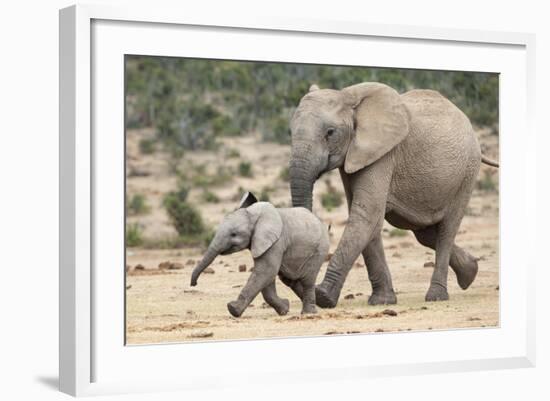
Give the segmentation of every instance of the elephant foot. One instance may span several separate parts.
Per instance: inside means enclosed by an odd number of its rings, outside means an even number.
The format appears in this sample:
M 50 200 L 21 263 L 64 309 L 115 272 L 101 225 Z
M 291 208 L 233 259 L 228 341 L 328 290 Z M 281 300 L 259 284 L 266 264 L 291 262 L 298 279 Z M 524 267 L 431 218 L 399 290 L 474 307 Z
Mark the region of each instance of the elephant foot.
M 317 309 L 315 305 L 313 304 L 306 304 L 308 305 L 303 305 L 303 307 L 301 313 L 302 314 L 315 314 L 317 313 Z
M 336 294 L 334 290 L 332 293 L 326 290 L 322 285 L 316 287 L 315 291 L 316 301 L 317 306 L 324 308 L 334 308 L 337 304 L 339 296 L 339 292 Z
M 432 284 L 429 289 L 425 297 L 425 301 L 429 302 L 438 301 L 444 301 L 449 300 L 449 296 L 446 288 L 440 285 L 436 284 Z
M 477 274 L 478 270 L 478 264 L 477 259 L 472 257 L 472 259 L 468 264 L 463 264 L 459 270 L 454 270 L 457 277 L 457 281 L 460 287 L 464 290 L 468 288 L 474 280 Z
M 289 310 L 289 301 L 286 299 L 281 299 L 280 305 L 274 306 L 274 308 L 278 314 L 278 315 L 283 316 L 287 314 Z
M 369 298 L 368 300 L 368 304 L 371 305 L 377 305 L 396 304 L 397 300 L 395 294 L 393 290 L 390 291 L 392 292 L 373 292 Z
M 228 310 L 233 317 L 240 317 L 244 311 L 244 309 L 240 307 L 236 300 L 231 302 L 230 301 L 227 305 Z

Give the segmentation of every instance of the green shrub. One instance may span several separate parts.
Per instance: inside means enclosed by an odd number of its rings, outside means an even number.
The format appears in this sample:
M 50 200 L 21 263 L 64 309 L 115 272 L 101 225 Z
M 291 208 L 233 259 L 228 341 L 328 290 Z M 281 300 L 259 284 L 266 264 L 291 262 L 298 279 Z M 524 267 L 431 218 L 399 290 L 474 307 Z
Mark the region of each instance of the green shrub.
M 169 172 L 172 174 L 179 174 L 180 163 L 184 156 L 184 150 L 180 148 L 174 147 L 168 147 L 164 150 L 168 150 L 169 156 L 166 160 L 168 167 Z
M 249 162 L 240 162 L 238 166 L 238 171 L 240 176 L 245 177 L 253 177 L 252 164 Z
M 290 130 L 289 123 L 288 119 L 280 117 L 278 115 L 266 121 L 266 127 L 263 131 L 263 140 L 268 141 L 284 144 L 290 144 L 291 140 Z
M 141 139 L 139 143 L 139 148 L 141 153 L 145 155 L 153 154 L 154 153 L 156 149 L 155 142 L 153 139 Z
M 151 210 L 147 202 L 145 196 L 141 194 L 135 194 L 129 199 L 127 210 L 129 215 L 142 215 L 147 213 Z
M 288 166 L 282 168 L 279 174 L 279 178 L 283 181 L 285 182 L 289 182 L 290 180 L 290 175 L 289 168 Z
M 341 206 L 342 202 L 343 194 L 339 192 L 334 188 L 329 179 L 326 182 L 327 187 L 327 191 L 321 195 L 321 201 L 322 205 L 327 211 L 331 211 L 335 208 Z
M 195 174 L 191 179 L 191 181 L 194 186 L 204 188 L 210 186 L 212 183 L 211 177 L 198 173 L 200 174 Z
M 488 170 L 486 170 L 485 169 L 483 178 L 477 181 L 477 188 L 480 190 L 488 192 L 492 192 L 496 191 L 496 184 L 494 180 L 493 181 L 493 176 L 492 171 Z
M 171 248 L 176 248 L 188 246 L 205 248 L 209 245 L 215 234 L 215 232 L 209 228 L 205 228 L 204 231 L 199 234 L 195 234 L 181 235 L 175 239 L 174 244 Z
M 178 191 L 169 193 L 165 196 L 163 204 L 174 227 L 180 236 L 194 236 L 203 234 L 205 230 L 205 226 L 200 213 L 195 207 L 186 201 L 188 193 L 188 188 L 183 188 Z
M 151 238 L 144 238 L 140 247 L 147 249 L 171 249 L 189 247 L 197 247 L 206 248 L 210 243 L 215 233 L 212 229 L 207 229 L 202 234 L 196 235 L 171 235 L 158 237 L 158 236 Z
M 263 187 L 261 192 L 260 193 L 259 197 L 259 201 L 269 202 L 270 200 L 270 193 L 273 192 L 273 188 L 269 187 Z
M 408 231 L 397 228 L 394 228 L 389 231 L 389 236 L 392 237 L 402 237 L 407 236 L 407 232 Z
M 211 229 L 207 229 L 203 234 L 202 239 L 202 245 L 206 247 L 210 244 L 213 239 L 215 235 L 215 231 Z
M 227 168 L 221 165 L 217 170 L 215 174 L 209 175 L 205 170 L 198 168 L 195 171 L 190 180 L 193 185 L 197 187 L 204 188 L 223 185 L 227 183 L 232 181 L 233 177 L 231 169 Z
M 211 203 L 219 203 L 220 201 L 219 197 L 214 193 L 208 190 L 204 190 L 201 197 L 204 202 Z
M 135 224 L 127 224 L 126 227 L 126 245 L 129 247 L 133 247 L 140 246 L 143 242 L 142 234 L 140 226 L 138 224 L 134 223 Z
M 231 148 L 227 153 L 227 157 L 230 158 L 238 158 L 240 157 L 240 153 L 237 149 Z
M 174 149 L 178 148 L 191 150 L 204 149 L 211 150 L 217 148 L 216 135 L 212 127 L 212 122 L 219 118 L 220 112 L 211 104 L 205 101 L 200 101 L 196 97 L 198 93 L 193 93 L 190 98 L 185 99 L 174 92 L 172 87 L 164 97 L 162 101 L 163 106 L 157 112 L 155 124 L 156 134 L 168 147 Z M 173 87 L 178 87 L 175 83 Z
M 212 129 L 215 136 L 240 136 L 241 132 L 240 128 L 237 126 L 232 118 L 226 115 L 220 115 L 212 120 Z
M 180 178 L 180 179 L 177 190 L 169 193 L 167 196 L 175 197 L 178 201 L 182 202 L 186 202 L 190 191 L 190 188 L 184 183 L 183 179 Z
M 321 201 L 322 205 L 327 211 L 331 211 L 335 208 L 339 207 L 342 203 L 342 194 L 337 192 L 326 192 L 321 195 Z

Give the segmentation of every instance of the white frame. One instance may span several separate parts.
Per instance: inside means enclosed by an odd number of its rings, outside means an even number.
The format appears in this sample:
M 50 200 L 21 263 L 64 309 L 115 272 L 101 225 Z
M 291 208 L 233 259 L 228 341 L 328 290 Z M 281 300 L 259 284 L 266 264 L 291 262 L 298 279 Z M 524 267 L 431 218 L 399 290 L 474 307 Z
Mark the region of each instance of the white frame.
M 79 5 L 60 10 L 60 368 L 60 390 L 73 395 L 84 395 L 134 391 L 213 387 L 198 377 L 188 383 L 177 380 L 139 384 L 126 382 L 92 383 L 93 371 L 91 350 L 93 346 L 92 281 L 92 214 L 94 207 L 92 200 L 92 135 L 91 128 L 92 20 L 132 21 L 189 25 L 208 27 L 230 27 L 262 30 L 337 34 L 484 44 L 520 45 L 526 48 L 526 118 L 529 158 L 525 158 L 527 171 L 535 172 L 534 137 L 532 126 L 534 107 L 534 35 L 527 34 L 368 24 L 363 22 L 281 19 L 252 16 L 228 19 L 204 15 L 190 15 L 181 10 L 165 10 L 152 7 L 113 8 L 109 6 Z M 526 280 L 527 309 L 526 316 L 525 352 L 518 356 L 475 360 L 449 361 L 395 365 L 350 367 L 346 369 L 303 369 L 299 378 L 315 380 L 346 376 L 356 378 L 391 375 L 535 366 L 534 275 L 528 274 Z M 269 378 L 260 372 L 254 380 L 269 383 Z M 533 273 L 536 261 L 530 260 L 526 267 Z M 534 181 L 525 189 L 534 197 Z M 536 213 L 532 208 L 524 212 L 532 216 Z M 214 345 L 202 344 L 203 348 Z M 285 380 L 293 380 L 287 375 Z M 219 385 L 229 385 L 222 381 Z

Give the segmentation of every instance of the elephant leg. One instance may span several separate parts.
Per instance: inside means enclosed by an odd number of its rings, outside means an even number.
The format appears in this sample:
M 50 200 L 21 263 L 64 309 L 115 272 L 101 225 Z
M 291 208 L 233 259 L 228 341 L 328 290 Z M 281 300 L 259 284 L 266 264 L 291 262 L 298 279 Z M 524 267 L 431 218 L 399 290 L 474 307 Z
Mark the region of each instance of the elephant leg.
M 321 250 L 321 252 L 313 256 L 308 262 L 307 266 L 305 266 L 306 275 L 299 282 L 302 288 L 303 295 L 302 300 L 302 314 L 313 314 L 317 313 L 316 302 L 316 281 L 319 270 L 325 259 L 325 252 Z
M 367 247 L 362 253 L 367 269 L 372 288 L 372 293 L 368 301 L 369 305 L 392 304 L 398 303 L 393 289 L 391 275 L 388 268 L 385 256 L 381 234 L 379 231 L 372 239 Z
M 252 301 L 258 294 L 261 291 L 271 283 L 274 282 L 276 275 L 276 270 L 272 275 L 270 271 L 266 271 L 256 263 L 255 269 L 250 276 L 246 284 L 239 295 L 237 300 L 228 303 L 227 307 L 232 316 L 236 317 L 240 317 L 244 311 Z
M 454 235 L 440 223 L 438 226 L 438 234 L 436 240 L 436 254 L 435 267 L 433 272 L 429 289 L 425 297 L 425 301 L 437 301 L 448 300 L 449 296 L 447 290 L 447 284 L 448 268 L 453 245 L 454 243 Z
M 301 281 L 297 280 L 292 280 L 280 273 L 279 272 L 279 277 L 282 282 L 287 286 L 302 300 L 304 291 Z
M 302 305 L 302 309 L 301 314 L 313 314 L 317 313 L 316 305 L 315 292 L 315 279 L 311 280 L 302 280 L 303 292 Z
M 280 315 L 286 315 L 289 310 L 289 302 L 287 299 L 283 299 L 279 297 L 276 291 L 276 286 L 275 281 L 272 282 L 262 290 L 262 295 L 267 304 L 274 308 L 276 312 Z
M 431 283 L 425 298 L 428 301 L 446 300 L 449 298 L 447 290 L 447 282 L 448 268 L 451 263 L 451 256 L 455 253 L 451 267 L 457 272 L 456 266 L 468 265 L 463 269 L 458 269 L 457 277 L 462 288 L 466 288 L 473 280 L 477 272 L 477 262 L 471 256 L 466 254 L 455 245 L 455 238 L 466 210 L 475 181 L 477 170 L 472 169 L 470 175 L 466 176 L 453 201 L 449 208 L 449 213 L 433 228 L 435 235 L 435 245 L 436 259 L 434 271 L 432 276 Z
M 351 186 L 352 192 L 350 199 L 348 222 L 338 246 L 330 260 L 324 279 L 316 288 L 316 302 L 318 306 L 325 308 L 334 308 L 337 303 L 346 278 L 354 263 L 359 256 L 367 247 L 373 237 L 381 232 L 386 206 L 387 196 L 391 180 L 392 166 L 392 158 L 384 157 L 368 168 L 358 171 L 355 175 Z
M 454 243 L 450 258 L 450 265 L 456 275 L 459 286 L 463 289 L 467 289 L 474 280 L 478 271 L 478 259 Z M 437 232 L 435 225 L 421 230 L 413 231 L 417 239 L 421 244 L 434 250 L 436 249 Z
M 362 253 L 368 273 L 372 288 L 372 293 L 368 301 L 369 305 L 389 304 L 393 304 L 397 303 L 396 297 L 393 289 L 391 275 L 388 268 L 386 260 L 380 230 L 374 236 Z M 346 174 L 341 171 L 340 172 L 348 204 L 348 211 L 350 211 L 351 205 L 353 200 L 353 196 L 348 178 Z
M 436 239 L 435 246 L 436 258 L 434 271 L 431 279 L 431 283 L 425 298 L 426 301 L 433 301 L 448 300 L 447 284 L 448 268 L 450 264 L 450 260 L 454 247 L 455 238 L 464 213 L 458 213 L 464 208 L 457 208 L 454 212 L 444 218 L 436 227 Z

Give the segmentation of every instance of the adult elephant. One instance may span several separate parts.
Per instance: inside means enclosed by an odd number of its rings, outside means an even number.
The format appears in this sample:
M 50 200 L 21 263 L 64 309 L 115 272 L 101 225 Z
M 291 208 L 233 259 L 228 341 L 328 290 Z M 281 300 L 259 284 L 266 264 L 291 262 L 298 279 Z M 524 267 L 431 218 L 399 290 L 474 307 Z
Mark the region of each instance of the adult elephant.
M 483 156 L 469 120 L 456 106 L 436 91 L 428 90 L 414 90 L 401 94 L 381 83 L 361 83 L 341 90 L 321 89 L 314 85 L 301 100 L 291 120 L 292 147 L 290 165 L 290 180 L 293 205 L 312 209 L 312 192 L 315 181 L 325 172 L 339 168 L 349 208 L 349 218 L 339 245 L 331 259 L 324 279 L 316 289 L 316 301 L 319 306 L 329 308 L 336 306 L 345 279 L 354 262 L 362 252 L 373 289 L 368 304 L 394 304 L 396 299 L 382 244 L 381 231 L 384 218 L 397 228 L 412 230 L 420 243 L 436 251 L 436 260 L 430 286 L 425 297 L 426 301 L 448 300 L 447 283 L 448 265 L 454 270 L 461 288 L 466 289 L 474 280 L 478 270 L 477 259 L 453 243 L 464 215 L 482 162 L 495 166 L 499 165 Z

